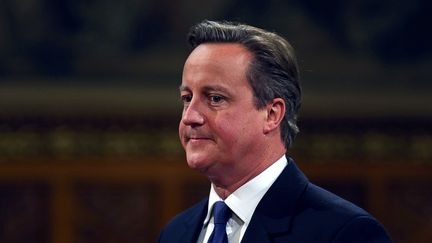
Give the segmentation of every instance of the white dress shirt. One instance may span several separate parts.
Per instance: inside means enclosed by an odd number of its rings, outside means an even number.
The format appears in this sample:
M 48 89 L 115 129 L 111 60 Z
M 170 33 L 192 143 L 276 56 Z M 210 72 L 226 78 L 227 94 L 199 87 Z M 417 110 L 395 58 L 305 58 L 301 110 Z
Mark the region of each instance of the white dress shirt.
M 284 154 L 282 157 L 265 170 L 255 177 L 240 187 L 226 198 L 224 201 L 229 208 L 231 209 L 233 213 L 232 217 L 228 220 L 226 229 L 229 243 L 239 243 L 241 240 L 251 220 L 253 214 L 259 202 L 286 166 L 288 162 Z M 216 193 L 213 184 L 211 186 L 209 198 L 207 215 L 203 223 L 203 227 L 197 242 L 200 243 L 207 243 L 210 236 L 214 228 L 212 212 L 214 203 L 218 201 L 223 201 Z

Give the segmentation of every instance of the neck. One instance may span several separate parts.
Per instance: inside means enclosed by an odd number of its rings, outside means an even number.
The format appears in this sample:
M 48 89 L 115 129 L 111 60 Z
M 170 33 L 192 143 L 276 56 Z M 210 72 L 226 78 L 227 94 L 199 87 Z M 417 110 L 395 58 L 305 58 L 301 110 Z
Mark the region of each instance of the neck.
M 261 173 L 269 167 L 274 163 L 286 153 L 286 149 L 284 148 L 277 153 L 272 153 L 272 156 L 268 156 L 267 158 L 257 162 L 254 167 L 250 166 L 245 170 L 238 174 L 234 176 L 228 175 L 224 175 L 223 178 L 210 178 L 213 184 L 215 192 L 219 195 L 218 196 L 224 200 L 231 194 L 243 185 Z

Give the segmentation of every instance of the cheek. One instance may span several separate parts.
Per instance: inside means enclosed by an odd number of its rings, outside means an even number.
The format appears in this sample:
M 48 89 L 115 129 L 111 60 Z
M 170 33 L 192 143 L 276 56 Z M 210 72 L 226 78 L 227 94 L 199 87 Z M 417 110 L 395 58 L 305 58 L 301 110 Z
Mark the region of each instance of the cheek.
M 235 125 L 231 123 L 228 123 L 224 125 L 220 125 L 217 129 L 218 137 L 222 140 L 223 144 L 229 148 L 236 144 L 237 140 L 238 142 L 239 136 L 238 131 Z
M 183 141 L 183 132 L 185 127 L 182 123 L 181 121 L 180 121 L 178 129 L 178 133 L 179 135 L 180 141 L 182 144 L 182 146 L 184 142 Z
M 263 123 L 261 117 L 263 116 L 257 112 L 251 112 L 249 113 L 242 113 L 236 116 L 232 116 L 221 128 L 227 135 L 227 136 L 231 135 L 231 138 L 233 142 L 241 141 L 242 143 L 249 142 L 258 136 L 263 133 Z
M 184 128 L 184 126 L 180 120 L 178 128 L 179 134 L 181 134 L 181 132 Z
M 244 136 L 247 129 L 245 129 L 245 121 L 239 116 L 232 116 L 228 114 L 228 115 L 223 118 L 215 119 L 215 123 L 214 123 L 218 138 L 222 140 L 227 149 L 233 149 L 240 141 Z

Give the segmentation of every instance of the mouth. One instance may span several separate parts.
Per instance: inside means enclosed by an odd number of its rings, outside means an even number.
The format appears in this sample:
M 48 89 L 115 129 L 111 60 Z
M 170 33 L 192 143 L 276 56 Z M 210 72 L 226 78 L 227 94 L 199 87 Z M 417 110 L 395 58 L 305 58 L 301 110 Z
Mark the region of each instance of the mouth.
M 192 130 L 184 130 L 181 136 L 184 144 L 185 145 L 191 143 L 189 144 L 194 144 L 198 145 L 202 143 L 204 143 L 211 142 L 211 141 L 215 142 L 215 140 L 213 136 L 208 132 L 191 129 Z
M 204 142 L 212 141 L 213 139 L 209 136 L 196 135 L 192 135 L 188 136 L 186 134 L 185 138 L 185 142 L 187 143 L 198 144 Z
M 202 141 L 211 140 L 211 138 L 205 137 L 186 137 L 186 140 L 187 142 L 192 141 Z

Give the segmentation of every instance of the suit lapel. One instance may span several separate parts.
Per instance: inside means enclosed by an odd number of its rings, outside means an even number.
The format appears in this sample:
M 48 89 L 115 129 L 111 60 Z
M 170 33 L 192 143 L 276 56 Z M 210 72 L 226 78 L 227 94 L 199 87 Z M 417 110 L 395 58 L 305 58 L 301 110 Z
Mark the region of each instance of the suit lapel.
M 190 216 L 185 219 L 184 224 L 184 229 L 183 234 L 179 236 L 178 241 L 179 242 L 196 242 L 202 229 L 203 222 L 207 212 L 208 199 L 207 199 L 200 202 L 193 211 L 189 214 Z
M 293 160 L 289 159 L 289 163 L 261 200 L 256 209 L 243 238 L 242 242 L 278 242 L 278 237 L 286 236 L 289 233 L 292 216 L 294 215 L 297 202 L 307 185 L 308 181 L 304 174 L 298 169 Z

